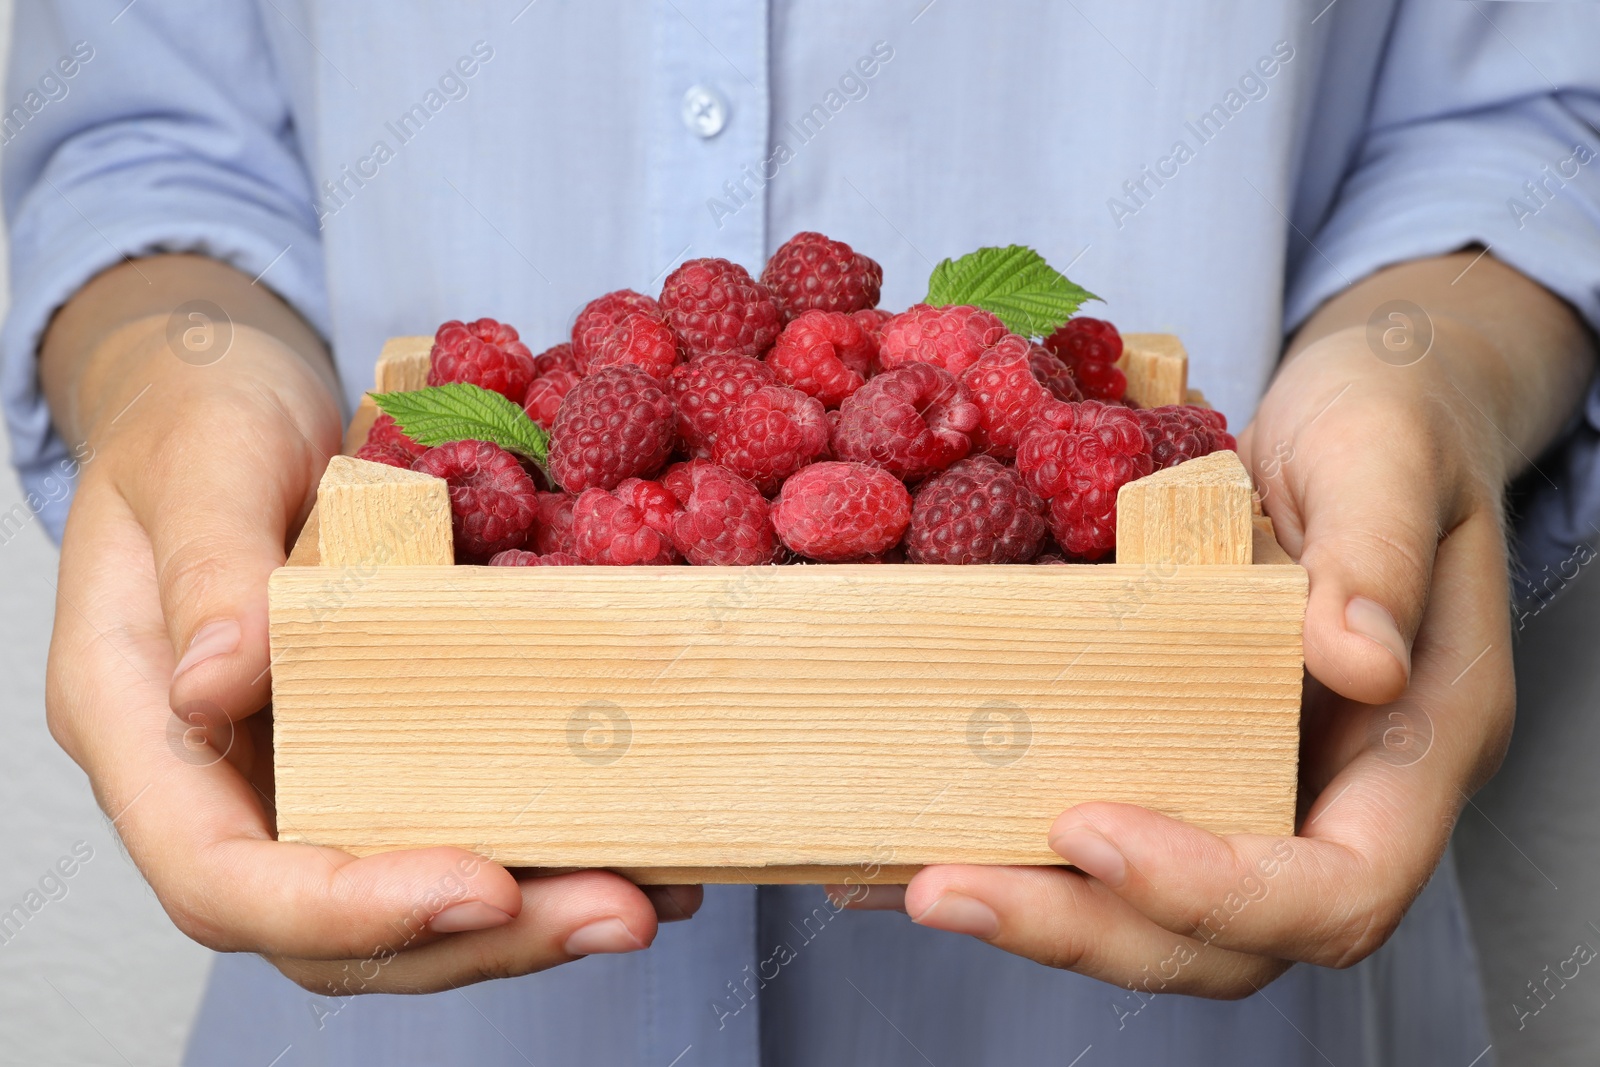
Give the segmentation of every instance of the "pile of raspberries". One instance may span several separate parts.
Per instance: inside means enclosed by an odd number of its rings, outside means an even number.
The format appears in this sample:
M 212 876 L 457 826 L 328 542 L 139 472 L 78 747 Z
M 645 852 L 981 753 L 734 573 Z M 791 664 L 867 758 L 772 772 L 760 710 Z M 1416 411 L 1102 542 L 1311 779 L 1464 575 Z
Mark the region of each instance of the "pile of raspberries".
M 746 565 L 800 562 L 983 564 L 1100 560 L 1114 551 L 1116 490 L 1132 479 L 1235 444 L 1221 413 L 1189 404 L 1140 410 L 1125 399 L 1121 335 L 1109 322 L 1075 317 L 1041 343 L 1012 333 L 992 313 L 974 306 L 916 306 L 897 314 L 879 309 L 881 266 L 842 243 L 805 231 L 778 248 L 758 280 L 727 259 L 689 260 L 668 275 L 658 298 L 621 289 L 584 306 L 567 341 L 534 356 L 512 327 L 491 319 L 443 324 L 432 348 L 429 385 L 467 381 L 510 398 L 551 435 L 547 473 L 491 443 L 467 439 L 424 450 L 381 415 L 358 457 L 434 474 L 449 484 L 458 562 L 497 565 Z

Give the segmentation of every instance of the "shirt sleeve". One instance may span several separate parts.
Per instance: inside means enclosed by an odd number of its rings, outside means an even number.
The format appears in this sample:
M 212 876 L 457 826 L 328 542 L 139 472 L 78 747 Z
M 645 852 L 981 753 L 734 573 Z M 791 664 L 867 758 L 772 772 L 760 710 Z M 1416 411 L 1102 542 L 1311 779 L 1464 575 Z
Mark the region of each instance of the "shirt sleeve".
M 1294 329 L 1339 289 L 1385 266 L 1478 245 L 1567 301 L 1592 327 L 1600 330 L 1600 76 L 1593 45 L 1600 40 L 1600 6 L 1579 4 L 1469 4 L 1446 0 L 1407 0 L 1401 4 L 1386 48 L 1366 133 L 1325 220 L 1303 227 L 1307 241 L 1292 257 L 1286 297 L 1286 329 Z M 1523 572 L 1537 575 L 1600 537 L 1600 392 L 1594 392 L 1565 439 L 1538 463 L 1541 488 L 1520 499 L 1519 550 Z
M 0 337 L 0 395 L 28 510 L 58 539 L 77 470 L 76 457 L 54 431 L 39 386 L 36 349 L 53 313 L 95 274 L 126 259 L 164 252 L 200 253 L 228 263 L 276 291 L 326 336 L 329 331 L 318 220 L 288 103 L 256 5 L 245 0 L 152 0 L 126 5 L 114 20 L 95 0 L 21 0 L 16 7 L 6 97 L 13 104 L 0 123 L 0 178 L 10 238 L 11 304 Z

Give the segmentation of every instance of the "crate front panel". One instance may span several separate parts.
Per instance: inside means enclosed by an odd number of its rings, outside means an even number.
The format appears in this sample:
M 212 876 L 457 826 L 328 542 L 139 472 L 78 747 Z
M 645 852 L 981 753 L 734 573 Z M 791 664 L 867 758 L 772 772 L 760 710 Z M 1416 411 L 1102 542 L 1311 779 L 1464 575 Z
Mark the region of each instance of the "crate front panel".
M 365 853 L 440 845 L 468 847 L 509 865 L 627 867 L 895 866 L 947 862 L 1054 864 L 1046 830 L 1059 811 L 1087 799 L 1140 803 L 1219 832 L 1291 833 L 1295 790 L 1306 576 L 1299 566 L 1094 567 L 449 568 L 282 568 L 271 579 L 276 787 L 280 836 Z

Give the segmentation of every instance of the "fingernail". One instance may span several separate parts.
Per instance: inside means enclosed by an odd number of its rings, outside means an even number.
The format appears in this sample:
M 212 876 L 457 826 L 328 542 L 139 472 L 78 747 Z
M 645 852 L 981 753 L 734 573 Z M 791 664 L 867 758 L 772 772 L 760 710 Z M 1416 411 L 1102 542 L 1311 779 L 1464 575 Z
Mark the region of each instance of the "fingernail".
M 912 918 L 914 922 L 932 928 L 971 936 L 986 940 L 995 937 L 999 931 L 999 920 L 993 909 L 980 901 L 955 892 L 947 892 L 939 897 L 926 909 Z
M 206 624 L 196 632 L 187 650 L 177 664 L 173 674 L 174 680 L 188 670 L 209 658 L 233 652 L 239 647 L 242 632 L 238 623 L 231 619 L 219 619 Z
M 1120 887 L 1126 880 L 1126 861 L 1120 852 L 1098 832 L 1087 826 L 1079 826 L 1064 830 L 1050 839 L 1050 847 L 1070 864 L 1113 888 Z
M 1368 598 L 1358 596 L 1351 599 L 1346 608 L 1345 621 L 1348 630 L 1366 637 L 1390 651 L 1400 663 L 1408 680 L 1411 667 L 1410 652 L 1390 612 L 1380 604 Z
M 437 933 L 463 932 L 493 928 L 512 921 L 512 917 L 504 911 L 480 901 L 467 901 L 452 905 L 435 914 L 429 923 L 430 930 Z
M 640 950 L 645 947 L 618 917 L 595 921 L 582 927 L 570 935 L 563 948 L 568 954 L 577 956 L 595 954 L 620 953 Z

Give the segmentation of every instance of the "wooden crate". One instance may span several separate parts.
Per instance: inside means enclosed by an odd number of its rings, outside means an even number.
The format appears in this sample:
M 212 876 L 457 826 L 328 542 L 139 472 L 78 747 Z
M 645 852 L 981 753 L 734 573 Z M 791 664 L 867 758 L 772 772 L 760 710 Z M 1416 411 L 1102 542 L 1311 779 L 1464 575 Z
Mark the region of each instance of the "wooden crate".
M 1058 864 L 1045 833 L 1059 811 L 1089 799 L 1138 803 L 1219 832 L 1293 832 L 1306 578 L 1252 513 L 1249 477 L 1229 452 L 1132 482 L 1119 497 L 1119 563 L 1057 566 L 786 566 L 747 568 L 497 568 L 448 566 L 448 507 L 439 481 L 343 458 L 331 464 L 307 529 L 270 585 L 277 810 L 280 839 L 334 846 L 358 854 L 447 844 L 472 849 L 510 866 L 614 868 L 641 883 L 903 881 L 925 863 Z M 424 378 L 427 344 L 400 338 L 386 346 L 377 376 L 381 388 L 417 388 Z M 1136 375 L 1129 379 L 1186 391 L 1182 374 Z M 1172 359 L 1173 345 L 1144 338 L 1137 350 Z M 370 407 L 354 423 L 348 445 L 365 438 Z

